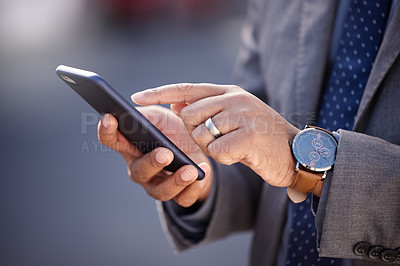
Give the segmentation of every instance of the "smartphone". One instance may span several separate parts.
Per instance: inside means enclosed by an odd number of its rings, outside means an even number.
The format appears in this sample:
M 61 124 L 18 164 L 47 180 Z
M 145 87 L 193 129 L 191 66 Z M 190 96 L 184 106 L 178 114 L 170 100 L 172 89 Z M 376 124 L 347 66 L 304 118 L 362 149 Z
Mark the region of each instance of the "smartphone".
M 158 147 L 164 147 L 172 151 L 174 155 L 173 161 L 163 169 L 174 172 L 184 165 L 193 165 L 198 170 L 198 176 L 197 180 L 202 180 L 205 175 L 204 171 L 199 167 L 166 136 L 160 131 L 146 118 L 127 100 L 123 97 L 107 82 L 100 76 L 93 72 L 61 65 L 56 68 L 57 75 L 69 86 L 76 92 L 98 112 L 102 115 L 109 113 L 115 116 L 118 121 L 118 129 L 122 135 L 143 153 L 147 153 Z

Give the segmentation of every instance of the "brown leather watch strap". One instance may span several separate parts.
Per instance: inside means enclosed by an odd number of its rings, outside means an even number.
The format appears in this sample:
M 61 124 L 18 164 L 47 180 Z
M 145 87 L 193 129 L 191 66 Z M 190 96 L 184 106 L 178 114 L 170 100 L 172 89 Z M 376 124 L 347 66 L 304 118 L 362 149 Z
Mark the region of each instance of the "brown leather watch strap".
M 321 180 L 322 174 L 313 173 L 300 169 L 299 169 L 295 177 L 295 180 L 292 186 L 294 189 L 300 192 L 307 193 L 311 193 L 316 194 L 313 192 L 320 191 L 323 185 L 323 181 Z M 316 195 L 319 196 L 321 195 Z

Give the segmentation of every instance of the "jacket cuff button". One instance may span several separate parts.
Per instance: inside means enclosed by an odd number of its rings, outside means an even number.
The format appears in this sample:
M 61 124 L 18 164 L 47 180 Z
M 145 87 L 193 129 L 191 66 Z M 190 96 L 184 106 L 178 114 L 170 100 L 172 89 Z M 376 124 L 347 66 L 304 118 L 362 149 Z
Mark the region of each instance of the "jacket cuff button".
M 395 251 L 397 254 L 399 259 L 400 257 L 400 247 L 398 248 L 396 248 Z
M 380 258 L 381 253 L 383 250 L 383 248 L 379 246 L 374 246 L 373 248 L 372 246 L 368 253 L 368 257 L 372 259 L 376 259 Z
M 387 262 L 393 262 L 397 259 L 398 255 L 394 250 L 390 249 L 386 250 L 385 250 L 381 253 L 381 257 L 382 261 Z
M 368 255 L 368 254 L 370 247 L 369 243 L 365 242 L 360 242 L 355 245 L 353 250 L 356 255 L 360 256 L 364 256 Z

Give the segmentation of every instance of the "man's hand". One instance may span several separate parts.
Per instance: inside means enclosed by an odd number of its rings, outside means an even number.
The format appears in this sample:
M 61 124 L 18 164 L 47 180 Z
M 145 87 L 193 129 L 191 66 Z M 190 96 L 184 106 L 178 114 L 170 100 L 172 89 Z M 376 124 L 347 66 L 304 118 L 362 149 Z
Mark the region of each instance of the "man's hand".
M 193 141 L 184 126 L 180 118 L 175 115 L 168 109 L 158 106 L 152 107 L 142 107 L 137 109 L 146 117 L 161 131 L 168 137 L 184 152 L 195 162 L 200 166 L 205 173 L 205 178 L 201 181 L 196 181 L 197 176 L 197 172 L 196 168 L 190 165 L 183 166 L 173 174 L 162 169 L 173 161 L 173 154 L 170 150 L 160 147 L 144 155 L 125 138 L 117 129 L 118 126 L 117 121 L 111 114 L 105 114 L 98 124 L 98 137 L 101 143 L 115 150 L 121 154 L 126 161 L 129 175 L 133 181 L 143 186 L 147 193 L 152 197 L 158 200 L 163 201 L 173 199 L 180 205 L 184 207 L 189 207 L 197 201 L 204 201 L 208 195 L 211 187 L 212 179 L 212 172 L 209 160 Z
M 299 131 L 274 110 L 253 95 L 236 86 L 228 86 L 209 84 L 175 84 L 147 90 L 132 95 L 132 100 L 136 103 L 142 105 L 165 104 L 171 104 L 171 108 L 182 120 L 194 140 L 204 152 L 221 163 L 229 165 L 235 163 L 240 162 L 250 167 L 267 182 L 273 186 L 288 187 L 294 182 L 295 172 L 295 163 L 288 143 Z M 212 118 L 213 123 L 223 135 L 216 139 L 209 132 L 204 123 L 207 118 Z

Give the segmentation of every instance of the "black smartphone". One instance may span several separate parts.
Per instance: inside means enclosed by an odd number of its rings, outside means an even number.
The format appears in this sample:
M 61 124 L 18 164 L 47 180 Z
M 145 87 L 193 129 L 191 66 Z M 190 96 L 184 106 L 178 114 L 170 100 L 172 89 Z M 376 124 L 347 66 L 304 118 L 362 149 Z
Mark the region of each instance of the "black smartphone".
M 56 68 L 57 75 L 69 86 L 74 90 L 88 103 L 98 112 L 102 115 L 109 113 L 115 116 L 118 121 L 118 129 L 124 137 L 128 140 L 143 153 L 147 153 L 158 147 L 163 147 L 167 148 L 173 152 L 174 156 L 173 162 L 163 169 L 174 172 L 184 165 L 193 165 L 198 170 L 198 176 L 197 180 L 202 180 L 206 174 L 198 166 L 167 137 L 161 132 L 146 118 L 127 100 L 123 97 L 108 83 L 100 76 L 96 73 L 71 67 L 61 65 Z

